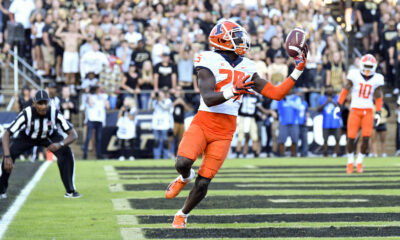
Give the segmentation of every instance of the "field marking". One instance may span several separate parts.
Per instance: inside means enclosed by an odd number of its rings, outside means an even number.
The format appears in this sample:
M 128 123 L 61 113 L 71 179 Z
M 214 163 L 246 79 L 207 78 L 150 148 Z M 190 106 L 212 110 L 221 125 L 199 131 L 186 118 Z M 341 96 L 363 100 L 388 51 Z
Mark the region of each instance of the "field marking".
M 114 207 L 115 210 L 132 210 L 132 209 L 128 200 L 129 199 L 112 199 L 112 200 Z
M 259 167 L 255 165 L 245 165 L 244 168 L 251 169 L 258 169 Z
M 131 215 L 117 215 L 117 220 L 118 224 L 123 225 L 137 225 L 139 224 L 137 216 Z
M 6 213 L 5 213 L 0 221 L 0 239 L 2 239 L 8 227 L 19 210 L 22 206 L 33 189 L 40 180 L 47 169 L 50 166 L 51 162 L 47 161 L 43 163 L 29 182 L 21 191 L 20 193 L 14 202 L 8 209 Z
M 123 186 L 123 184 L 110 184 L 109 186 L 110 192 L 122 192 L 124 191 Z
M 139 228 L 121 228 L 120 233 L 121 231 L 121 235 L 123 239 L 124 240 L 141 240 L 146 239 L 143 235 L 141 229 Z
M 109 165 L 105 165 L 107 166 L 104 166 L 104 170 L 106 173 L 107 179 L 111 181 L 115 180 L 119 180 L 119 175 L 115 170 L 114 166 Z
M 268 201 L 275 203 L 291 203 L 310 202 L 327 202 L 325 203 L 332 202 L 367 202 L 370 200 L 366 199 L 268 199 Z

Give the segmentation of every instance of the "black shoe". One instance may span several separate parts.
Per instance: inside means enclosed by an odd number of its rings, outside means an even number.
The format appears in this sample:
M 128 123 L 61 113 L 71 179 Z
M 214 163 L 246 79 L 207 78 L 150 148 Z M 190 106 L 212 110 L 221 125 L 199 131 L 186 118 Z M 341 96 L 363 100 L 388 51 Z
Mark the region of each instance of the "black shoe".
M 86 160 L 87 160 L 87 153 L 84 153 L 83 155 L 83 159 Z
M 79 193 L 75 191 L 71 193 L 65 193 L 64 197 L 67 198 L 79 198 L 83 196 Z

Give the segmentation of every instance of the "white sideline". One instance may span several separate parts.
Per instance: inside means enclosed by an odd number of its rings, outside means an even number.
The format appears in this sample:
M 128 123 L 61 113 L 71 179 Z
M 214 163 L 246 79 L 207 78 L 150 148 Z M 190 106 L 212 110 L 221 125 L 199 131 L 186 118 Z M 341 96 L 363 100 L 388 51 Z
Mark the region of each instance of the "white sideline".
M 0 239 L 2 239 L 8 227 L 19 210 L 22 206 L 33 189 L 37 183 L 41 178 L 51 163 L 50 161 L 45 161 L 40 167 L 27 185 L 23 188 L 18 196 L 14 202 L 3 216 L 0 221 Z

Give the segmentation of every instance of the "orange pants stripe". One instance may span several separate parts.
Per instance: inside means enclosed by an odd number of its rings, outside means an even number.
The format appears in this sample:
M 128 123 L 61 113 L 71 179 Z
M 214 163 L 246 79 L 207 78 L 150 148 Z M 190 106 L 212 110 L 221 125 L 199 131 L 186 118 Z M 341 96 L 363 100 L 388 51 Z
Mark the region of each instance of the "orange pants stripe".
M 370 137 L 372 133 L 373 127 L 373 113 L 372 109 L 366 109 L 352 108 L 349 115 L 347 125 L 347 132 L 348 138 L 355 139 L 360 128 L 361 126 L 361 133 L 362 137 Z
M 236 116 L 199 111 L 194 118 L 189 128 L 184 134 L 178 149 L 178 156 L 185 157 L 194 161 L 202 154 L 203 154 L 202 162 L 198 174 L 203 177 L 211 179 L 215 176 L 222 165 L 229 151 L 232 138 L 236 128 Z

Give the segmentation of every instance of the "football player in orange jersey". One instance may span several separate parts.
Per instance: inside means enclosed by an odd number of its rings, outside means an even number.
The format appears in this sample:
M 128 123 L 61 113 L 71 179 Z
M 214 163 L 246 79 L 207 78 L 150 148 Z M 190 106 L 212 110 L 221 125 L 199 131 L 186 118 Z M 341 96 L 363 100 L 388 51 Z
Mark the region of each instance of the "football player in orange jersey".
M 350 89 L 352 89 L 351 96 L 350 114 L 349 114 L 347 126 L 347 150 L 348 154 L 347 173 L 349 174 L 353 173 L 354 154 L 354 145 L 355 139 L 361 126 L 361 133 L 362 139 L 361 152 L 358 154 L 356 162 L 356 170 L 359 174 L 363 172 L 362 164 L 364 157 L 368 150 L 368 143 L 373 129 L 374 119 L 375 118 L 377 126 L 380 121 L 380 114 L 382 106 L 382 91 L 381 89 L 384 83 L 384 76 L 375 72 L 377 66 L 377 62 L 374 56 L 370 54 L 366 54 L 361 58 L 360 65 L 360 69 L 353 69 L 349 71 L 347 77 L 348 81 L 340 94 L 338 102 L 342 106 Z M 376 113 L 373 117 L 373 98 L 375 98 Z
M 188 214 L 206 195 L 209 184 L 222 165 L 228 153 L 233 135 L 236 128 L 236 122 L 242 94 L 253 94 L 253 90 L 269 98 L 280 100 L 288 93 L 304 70 L 306 60 L 307 46 L 305 45 L 302 55 L 294 58 L 295 68 L 291 74 L 282 84 L 275 86 L 257 75 L 254 62 L 243 56 L 250 47 L 250 40 L 246 31 L 237 22 L 225 21 L 216 25 L 212 30 L 209 37 L 209 42 L 215 51 L 204 51 L 195 58 L 194 63 L 197 72 L 201 98 L 199 110 L 185 134 L 179 146 L 175 167 L 180 175 L 167 187 L 166 198 L 175 198 L 189 181 L 195 177 L 195 172 L 191 167 L 199 155 L 204 154 L 195 183 L 186 200 L 183 207 L 175 215 L 172 227 L 177 228 L 185 228 Z

